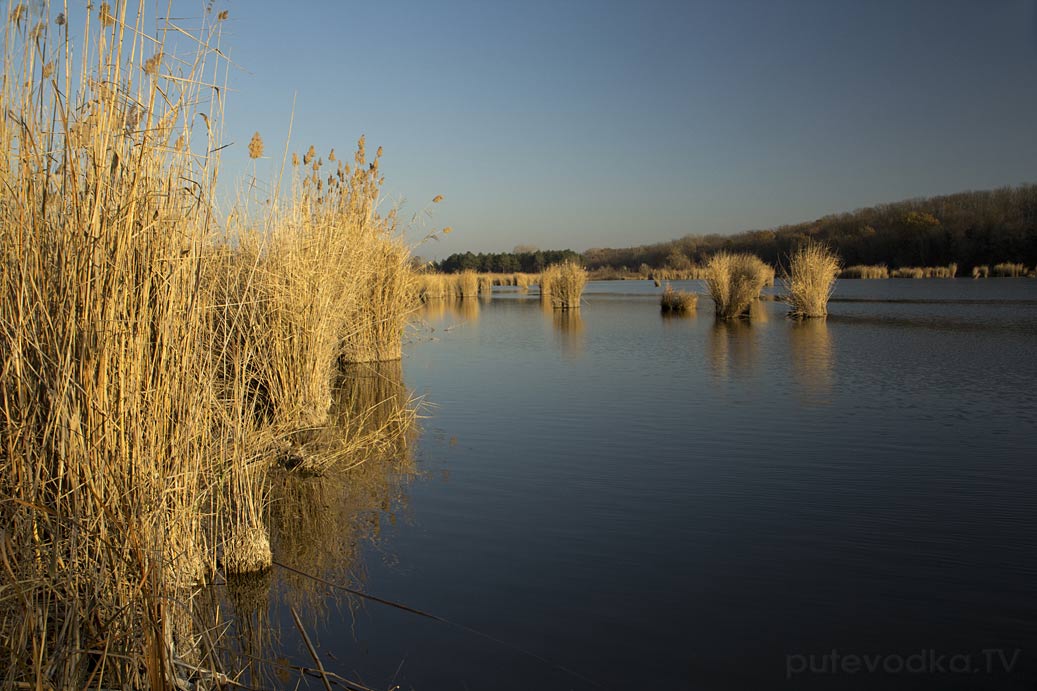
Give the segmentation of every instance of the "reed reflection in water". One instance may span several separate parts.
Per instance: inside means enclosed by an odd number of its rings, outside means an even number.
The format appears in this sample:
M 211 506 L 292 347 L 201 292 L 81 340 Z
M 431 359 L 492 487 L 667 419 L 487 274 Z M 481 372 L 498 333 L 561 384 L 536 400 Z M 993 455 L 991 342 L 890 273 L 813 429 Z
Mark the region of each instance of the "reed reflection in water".
M 344 369 L 335 393 L 330 425 L 313 431 L 297 451 L 335 460 L 326 464 L 307 463 L 305 467 L 327 467 L 320 475 L 282 467 L 271 474 L 268 516 L 274 560 L 313 578 L 277 567 L 266 573 L 228 579 L 223 599 L 232 617 L 223 642 L 227 669 L 248 669 L 241 683 L 259 687 L 278 687 L 288 682 L 284 669 L 278 667 L 282 637 L 295 635 L 294 631 L 281 631 L 279 622 L 289 620 L 278 613 L 294 606 L 308 626 L 319 627 L 329 619 L 331 605 L 344 605 L 352 613 L 360 602 L 316 579 L 361 590 L 367 576 L 360 556 L 363 545 L 378 542 L 384 520 L 394 524 L 407 505 L 407 488 L 416 471 L 412 445 L 417 432 L 415 403 L 404 385 L 401 361 L 351 365 Z
M 710 358 L 713 375 L 725 380 L 732 374 L 747 375 L 752 374 L 759 359 L 759 349 L 758 336 L 754 329 L 760 328 L 747 320 L 723 320 L 717 319 L 710 332 L 709 343 Z
M 446 301 L 449 309 L 452 314 L 459 319 L 469 322 L 475 322 L 479 320 L 481 307 L 479 299 L 473 296 L 473 297 L 455 299 Z
M 584 333 L 585 325 L 583 319 L 578 310 L 556 310 L 552 308 L 543 310 L 551 313 L 552 330 L 557 342 L 564 354 L 571 356 L 579 356 L 583 354 L 584 348 Z
M 809 404 L 823 404 L 829 401 L 832 391 L 834 373 L 833 368 L 833 348 L 831 336 L 826 320 L 822 319 L 793 320 L 788 329 L 793 378 L 802 396 L 803 402 Z

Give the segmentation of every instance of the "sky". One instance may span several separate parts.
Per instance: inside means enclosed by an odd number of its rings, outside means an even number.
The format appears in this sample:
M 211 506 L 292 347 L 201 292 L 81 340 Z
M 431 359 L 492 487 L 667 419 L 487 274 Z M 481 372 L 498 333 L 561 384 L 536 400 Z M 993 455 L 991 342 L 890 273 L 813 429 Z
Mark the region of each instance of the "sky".
M 290 150 L 349 153 L 363 134 L 371 151 L 382 145 L 386 204 L 400 204 L 412 240 L 448 225 L 453 233 L 421 244 L 415 253 L 437 259 L 459 251 L 508 251 L 520 244 L 549 249 L 629 246 L 664 241 L 688 234 L 727 233 L 775 226 L 902 199 L 1037 181 L 1037 0 L 745 0 L 687 1 L 537 0 L 329 0 L 323 1 L 221 0 L 216 8 L 230 10 L 222 43 L 234 64 L 225 114 L 223 177 L 240 180 L 250 169 L 246 149 L 252 133 L 259 130 L 268 146 L 257 168 L 260 178 L 276 176 L 291 124 Z

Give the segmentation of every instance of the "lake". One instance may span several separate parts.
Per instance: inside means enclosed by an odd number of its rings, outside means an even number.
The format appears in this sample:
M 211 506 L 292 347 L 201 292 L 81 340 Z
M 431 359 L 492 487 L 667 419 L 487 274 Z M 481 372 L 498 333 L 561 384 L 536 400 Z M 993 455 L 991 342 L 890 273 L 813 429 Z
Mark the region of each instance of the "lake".
M 378 488 L 326 490 L 311 506 L 328 517 L 325 528 L 298 530 L 306 549 L 289 549 L 290 534 L 275 542 L 275 558 L 336 582 L 427 612 L 450 623 L 349 596 L 275 571 L 269 609 L 257 621 L 270 630 L 279 662 L 314 666 L 288 608 L 293 603 L 326 669 L 376 689 L 729 689 L 794 688 L 1033 689 L 1037 673 L 1037 281 L 1024 279 L 839 281 L 826 321 L 792 322 L 780 302 L 760 301 L 749 322 L 717 323 L 705 294 L 691 317 L 663 318 L 652 282 L 591 282 L 578 313 L 545 312 L 535 296 L 502 287 L 493 299 L 431 304 L 405 349 L 402 380 L 425 401 L 420 434 L 406 444 L 407 463 L 366 471 Z M 673 285 L 705 293 L 697 281 Z

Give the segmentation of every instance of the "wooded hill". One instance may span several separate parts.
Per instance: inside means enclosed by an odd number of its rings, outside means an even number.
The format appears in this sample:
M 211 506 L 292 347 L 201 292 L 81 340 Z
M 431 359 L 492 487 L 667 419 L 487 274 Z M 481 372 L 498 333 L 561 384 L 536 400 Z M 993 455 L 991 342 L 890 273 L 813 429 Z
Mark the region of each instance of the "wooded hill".
M 957 263 L 963 273 L 975 266 L 1012 261 L 1032 266 L 1037 263 L 1037 185 L 1029 184 L 986 191 L 971 191 L 938 197 L 914 199 L 871 207 L 793 225 L 729 235 L 688 236 L 668 242 L 621 249 L 595 248 L 582 254 L 588 269 L 610 268 L 636 271 L 641 267 L 684 269 L 704 263 L 709 256 L 719 250 L 753 253 L 772 265 L 780 264 L 791 250 L 808 238 L 825 242 L 837 252 L 845 266 L 885 264 L 890 267 L 933 266 Z

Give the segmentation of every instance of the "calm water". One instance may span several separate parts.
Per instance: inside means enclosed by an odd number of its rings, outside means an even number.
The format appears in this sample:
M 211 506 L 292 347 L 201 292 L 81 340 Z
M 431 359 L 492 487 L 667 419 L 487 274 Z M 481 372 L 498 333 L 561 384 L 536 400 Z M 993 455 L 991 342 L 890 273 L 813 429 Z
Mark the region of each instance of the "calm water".
M 720 689 L 803 688 L 1033 689 L 1037 675 L 1037 280 L 856 281 L 839 283 L 827 323 L 791 323 L 781 303 L 761 302 L 752 323 L 717 324 L 705 296 L 695 317 L 664 319 L 657 310 L 658 289 L 648 282 L 591 283 L 579 316 L 545 312 L 535 299 L 516 292 L 429 310 L 402 363 L 406 385 L 431 403 L 420 437 L 411 446 L 417 474 L 397 479 L 378 504 L 326 499 L 348 538 L 326 539 L 342 582 L 428 612 L 497 639 L 375 604 L 339 598 L 318 587 L 299 610 L 328 669 L 379 689 Z M 309 663 L 283 602 L 300 602 L 291 586 L 280 584 L 271 615 L 287 660 Z

